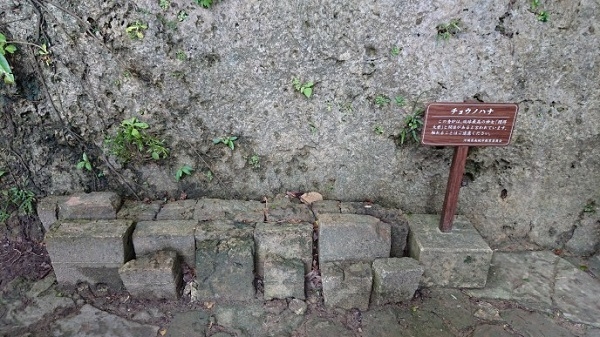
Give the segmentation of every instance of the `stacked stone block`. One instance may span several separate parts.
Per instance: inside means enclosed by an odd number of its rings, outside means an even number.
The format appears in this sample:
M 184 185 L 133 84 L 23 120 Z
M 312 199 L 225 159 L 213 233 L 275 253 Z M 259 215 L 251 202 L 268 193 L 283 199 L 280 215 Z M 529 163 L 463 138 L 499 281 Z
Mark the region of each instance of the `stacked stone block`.
M 319 260 L 321 268 L 324 300 L 326 305 L 340 307 L 345 309 L 356 308 L 365 310 L 370 306 L 393 302 L 401 302 L 411 299 L 418 286 L 422 271 L 417 261 L 409 258 L 395 258 L 395 256 L 403 256 L 406 245 L 407 227 L 406 220 L 401 212 L 385 209 L 375 205 L 362 203 L 343 203 L 319 202 L 312 205 L 318 219 L 319 231 Z M 334 213 L 325 213 L 330 210 L 337 211 Z M 399 287 L 397 291 L 393 291 L 393 287 Z
M 175 251 L 158 251 L 137 258 L 126 263 L 119 269 L 119 274 L 127 291 L 136 298 L 151 298 L 178 299 L 182 283 L 182 273 L 180 261 Z
M 254 296 L 255 292 L 253 283 L 254 279 L 254 244 L 252 236 L 255 224 L 248 224 L 231 220 L 215 220 L 204 222 L 198 226 L 195 233 L 196 253 L 196 274 L 198 282 L 196 297 L 202 299 L 213 299 L 229 301 L 242 301 L 251 300 Z
M 325 305 L 343 308 L 348 310 L 353 308 L 357 308 L 361 310 L 368 310 L 373 277 L 370 262 L 324 262 L 321 266 L 323 292 Z
M 93 284 L 98 283 L 104 283 L 116 288 L 121 288 L 122 284 L 118 274 L 118 269 L 126 262 L 133 258 L 134 254 L 130 239 L 133 228 L 133 222 L 129 220 L 81 220 L 77 221 L 63 220 L 54 224 L 46 234 L 46 247 L 50 256 L 56 276 L 58 282 L 64 284 L 75 284 L 81 281 L 86 281 Z
M 195 248 L 194 235 L 197 223 L 195 220 L 160 220 L 155 221 L 142 221 L 137 223 L 135 231 L 133 233 L 133 245 L 135 250 L 136 256 L 141 256 L 149 254 L 159 250 L 171 250 L 177 252 L 184 262 L 191 266 L 195 265 Z
M 398 279 L 411 286 L 417 285 L 418 266 L 410 265 L 416 271 L 409 282 L 402 268 L 389 263 L 390 257 L 403 252 L 405 245 L 404 215 L 400 212 L 364 203 L 316 202 L 311 205 L 295 204 L 284 198 L 269 203 L 209 199 L 146 203 L 130 201 L 123 203 L 115 193 L 102 192 L 44 199 L 37 208 L 47 230 L 46 242 L 59 282 L 73 284 L 82 281 L 107 284 L 117 288 L 124 286 L 133 296 L 175 299 L 180 295 L 182 284 L 182 262 L 196 268 L 196 292 L 194 298 L 199 300 L 248 301 L 255 297 L 254 278 L 262 277 L 265 299 L 286 298 L 305 299 L 305 275 L 313 269 L 313 235 L 315 215 L 319 217 L 319 254 L 326 305 L 365 310 L 372 303 L 406 300 L 411 292 L 407 290 L 399 295 L 390 291 Z
M 424 269 L 417 261 L 411 258 L 384 258 L 373 261 L 373 291 L 371 297 L 371 304 L 375 306 L 383 305 L 389 303 L 408 301 L 412 299 L 421 279 Z
M 256 249 L 256 271 L 259 276 L 263 277 L 263 281 L 265 298 L 282 298 L 289 297 L 304 298 L 304 275 L 310 271 L 312 262 L 312 241 L 313 225 L 309 223 L 274 223 L 258 223 L 254 233 L 254 238 Z M 299 292 L 298 283 L 303 291 Z

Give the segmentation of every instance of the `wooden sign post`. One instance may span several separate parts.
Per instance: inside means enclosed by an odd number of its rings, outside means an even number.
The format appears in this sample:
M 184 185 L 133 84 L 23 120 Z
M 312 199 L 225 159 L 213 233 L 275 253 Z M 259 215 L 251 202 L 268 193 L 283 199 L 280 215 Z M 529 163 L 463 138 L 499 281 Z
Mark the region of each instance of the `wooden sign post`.
M 421 143 L 425 145 L 440 146 L 455 146 L 454 154 L 450 170 L 439 228 L 444 232 L 450 231 L 452 227 L 469 147 L 474 146 L 504 146 L 509 144 L 512 136 L 519 105 L 511 103 L 430 103 L 427 107 L 425 114 Z

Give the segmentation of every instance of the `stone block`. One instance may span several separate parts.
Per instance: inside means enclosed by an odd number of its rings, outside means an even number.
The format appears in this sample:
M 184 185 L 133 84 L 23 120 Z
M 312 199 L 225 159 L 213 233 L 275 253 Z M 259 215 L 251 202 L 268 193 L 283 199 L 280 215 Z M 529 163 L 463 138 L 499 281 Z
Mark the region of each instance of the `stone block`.
M 52 262 L 53 269 L 58 283 L 62 285 L 75 285 L 80 282 L 87 282 L 93 285 L 96 284 L 105 284 L 114 289 L 122 289 L 123 285 L 118 272 L 123 263 L 114 264 L 108 263 L 68 263 Z
M 58 220 L 58 205 L 66 201 L 70 197 L 64 196 L 49 196 L 42 199 L 37 203 L 37 214 L 46 232 L 50 229 L 50 226 Z
M 148 255 L 138 256 L 134 259 L 124 264 L 118 271 L 126 290 L 136 298 L 148 298 L 171 299 L 176 300 L 179 296 L 182 283 L 182 272 L 177 253 L 173 251 L 158 251 Z
M 270 204 L 267 214 L 266 218 L 267 222 L 282 222 L 291 223 L 310 222 L 314 222 L 315 218 L 312 212 L 308 206 L 303 204 L 297 204 L 289 203 L 286 205 L 272 207 Z
M 197 241 L 196 248 L 196 274 L 198 282 L 196 297 L 202 299 L 213 299 L 229 301 L 248 301 L 254 298 L 254 242 L 251 236 L 225 238 L 217 240 L 207 240 Z
M 233 220 L 241 222 L 247 222 L 251 223 L 264 221 L 264 212 L 265 204 L 258 201 L 228 200 L 214 199 L 207 198 L 198 200 L 194 214 L 194 219 L 196 220 L 203 221 L 221 219 Z
M 264 300 L 270 300 L 276 298 L 282 299 L 291 297 L 301 299 L 305 299 L 304 284 L 305 269 L 303 261 L 299 259 L 288 259 L 273 255 L 269 255 L 265 257 L 264 266 L 264 275 L 263 279 L 264 295 Z
M 193 220 L 166 220 L 158 221 L 144 221 L 138 222 L 132 236 L 133 238 L 133 245 L 136 255 L 146 255 L 159 250 L 171 250 L 177 252 L 189 266 L 195 265 L 195 241 L 194 237 L 197 221 Z
M 93 220 L 116 219 L 116 214 L 121 204 L 121 198 L 115 192 L 95 192 L 91 193 L 78 193 L 71 196 L 59 204 L 59 219 L 74 220 L 84 219 Z
M 249 237 L 252 238 L 254 233 L 255 223 L 247 223 L 230 220 L 216 220 L 212 221 L 200 222 L 196 227 L 195 236 L 196 244 L 209 240 L 217 240 L 215 241 L 225 240 L 233 237 L 240 238 L 245 238 Z
M 304 272 L 309 273 L 312 262 L 312 241 L 313 225 L 309 223 L 289 224 L 277 224 L 257 223 L 254 233 L 254 237 L 256 248 L 256 271 L 258 275 L 263 276 L 263 267 L 266 255 L 276 255 L 288 259 L 300 259 L 304 264 Z
M 326 262 L 321 265 L 321 273 L 323 289 L 324 302 L 326 306 L 330 306 L 339 307 L 348 310 L 355 308 L 362 310 L 367 310 L 369 305 L 373 280 L 371 264 L 367 262 Z
M 420 265 L 418 261 L 411 258 L 382 258 L 374 261 L 372 265 L 373 271 L 373 290 L 371 298 L 371 305 L 381 305 L 389 303 L 393 303 L 409 301 L 413 298 L 414 294 L 417 289 L 424 270 L 423 266 Z
M 452 231 L 447 233 L 441 232 L 438 228 L 440 217 L 436 215 L 422 214 L 414 214 L 408 217 L 410 230 L 409 237 L 409 250 L 410 256 L 418 260 L 425 269 L 421 283 L 426 286 L 435 286 L 469 288 L 481 288 L 485 286 L 493 252 L 477 231 L 466 218 L 459 216 L 455 219 Z
M 332 200 L 323 200 L 319 201 L 311 203 L 311 208 L 315 216 L 318 220 L 320 214 L 326 214 L 330 213 L 334 214 L 341 213 L 340 207 L 341 203 L 340 201 Z
M 134 257 L 131 241 L 131 234 L 134 228 L 132 220 L 106 220 L 84 221 L 71 221 L 63 220 L 54 224 L 46 234 L 45 239 L 47 250 L 53 263 L 106 264 L 119 266 Z
M 148 203 L 130 200 L 126 200 L 121 207 L 117 214 L 117 218 L 122 219 L 126 219 L 136 221 L 150 221 L 155 219 L 161 207 L 162 201 L 155 201 Z
M 376 258 L 383 257 L 389 257 L 391 248 L 391 229 L 390 225 L 382 222 L 376 218 L 367 215 L 347 214 L 321 214 L 319 220 L 319 257 L 320 263 L 335 261 L 372 261 Z
M 194 215 L 195 209 L 197 202 L 196 200 L 179 200 L 177 201 L 169 202 L 163 205 L 159 212 L 156 216 L 156 220 L 192 220 Z

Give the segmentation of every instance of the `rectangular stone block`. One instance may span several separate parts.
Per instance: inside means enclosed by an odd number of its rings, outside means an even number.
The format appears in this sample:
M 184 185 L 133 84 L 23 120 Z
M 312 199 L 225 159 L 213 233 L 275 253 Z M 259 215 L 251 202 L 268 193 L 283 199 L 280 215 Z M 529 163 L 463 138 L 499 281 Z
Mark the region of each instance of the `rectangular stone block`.
M 58 205 L 65 201 L 70 197 L 64 196 L 49 196 L 38 201 L 37 206 L 37 213 L 40 220 L 45 230 L 47 231 L 51 228 L 49 227 L 58 220 Z
M 113 192 L 93 192 L 91 193 L 78 193 L 71 196 L 59 204 L 59 218 L 67 220 L 77 220 L 82 219 L 93 220 L 116 219 L 116 214 L 121 204 L 121 200 L 120 196 Z
M 389 257 L 391 248 L 391 229 L 390 225 L 382 222 L 376 218 L 367 215 L 347 214 L 322 214 L 319 219 L 319 259 L 320 263 L 336 261 L 372 261 L 376 258 L 383 257 Z
M 269 255 L 265 257 L 264 266 L 264 275 L 263 279 L 264 293 L 264 300 L 270 300 L 276 298 L 282 299 L 291 297 L 299 299 L 305 299 L 304 283 L 304 264 L 302 260 L 298 259 L 286 259 L 276 255 Z
M 53 264 L 58 263 L 101 264 L 114 264 L 119 266 L 134 257 L 131 241 L 131 234 L 133 230 L 133 221 L 127 220 L 67 221 L 63 220 L 52 226 L 45 236 L 46 247 Z
M 264 222 L 264 212 L 265 204 L 258 201 L 228 200 L 214 199 L 206 198 L 198 200 L 198 203 L 194 215 L 194 219 L 201 221 L 221 219 L 232 220 L 251 223 L 260 222 Z
M 256 271 L 258 275 L 263 276 L 263 267 L 266 255 L 273 255 L 288 259 L 292 259 L 296 258 L 302 260 L 305 267 L 304 272 L 309 273 L 312 262 L 312 241 L 313 225 L 309 223 L 289 224 L 277 224 L 257 223 L 254 233 L 254 237 L 256 248 Z
M 276 205 L 269 205 L 267 216 L 267 222 L 283 222 L 290 223 L 311 222 L 315 221 L 314 215 L 308 206 L 303 204 L 294 204 L 289 202 L 280 206 Z
M 452 231 L 447 233 L 441 232 L 438 228 L 440 217 L 436 215 L 422 214 L 414 214 L 408 217 L 410 230 L 409 237 L 409 250 L 410 256 L 416 259 L 426 268 L 421 283 L 426 286 L 435 286 L 469 288 L 481 288 L 485 286 L 493 252 L 477 231 L 466 218 L 460 216 L 456 218 Z
M 418 287 L 424 268 L 420 265 L 418 261 L 411 258 L 383 258 L 374 260 L 372 265 L 373 271 L 373 291 L 371 297 L 371 304 L 376 306 L 391 303 L 395 303 L 409 301 L 413 298 L 414 294 Z
M 367 310 L 369 306 L 373 278 L 372 273 L 371 264 L 367 262 L 325 262 L 320 266 L 322 280 L 324 303 L 327 306 L 339 307 L 348 310 L 355 308 L 362 310 Z
M 194 266 L 195 262 L 195 229 L 197 225 L 197 221 L 193 220 L 166 220 L 158 221 L 144 221 L 138 222 L 132 236 L 133 238 L 133 245 L 136 255 L 147 255 L 159 250 L 171 250 L 177 252 L 189 266 Z
M 131 220 L 136 221 L 150 221 L 155 219 L 161 207 L 162 201 L 155 201 L 148 203 L 138 201 L 126 200 L 121 207 L 117 214 L 117 218 Z
M 196 200 L 179 200 L 177 201 L 169 202 L 163 205 L 159 212 L 156 216 L 156 220 L 192 220 L 197 202 Z
M 341 213 L 340 207 L 341 203 L 340 201 L 332 200 L 319 200 L 321 201 L 316 201 L 311 204 L 311 208 L 317 220 L 320 214 L 326 214 L 330 213 L 335 214 Z
M 235 237 L 236 238 L 252 238 L 254 234 L 255 223 L 248 223 L 231 220 L 216 220 L 212 221 L 207 221 L 199 223 L 196 227 L 195 236 L 196 244 L 199 244 L 204 241 L 211 240 L 215 241 L 224 240 Z
M 105 284 L 114 289 L 122 289 L 123 285 L 120 277 L 118 271 L 122 264 L 113 264 L 91 263 L 87 264 L 77 263 L 57 263 L 53 262 L 52 265 L 58 283 L 62 285 L 75 285 L 80 282 L 87 282 L 92 285 L 102 283 L 100 284 Z
M 174 300 L 178 298 L 182 284 L 182 272 L 177 253 L 173 251 L 158 251 L 147 255 L 139 256 L 123 265 L 118 271 L 126 290 L 136 298 L 149 298 L 170 299 Z
M 197 242 L 196 259 L 196 275 L 198 282 L 196 297 L 201 300 L 212 299 L 230 301 L 248 301 L 253 299 L 255 294 L 254 283 L 254 242 L 251 236 L 240 237 L 234 237 L 217 240 L 205 240 Z

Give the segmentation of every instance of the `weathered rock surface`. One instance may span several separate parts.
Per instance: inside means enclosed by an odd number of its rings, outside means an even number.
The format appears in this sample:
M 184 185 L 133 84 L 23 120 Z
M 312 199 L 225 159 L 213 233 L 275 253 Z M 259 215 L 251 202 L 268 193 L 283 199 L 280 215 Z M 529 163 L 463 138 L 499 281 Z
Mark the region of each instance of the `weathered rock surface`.
M 600 5 L 594 1 L 545 2 L 538 10 L 550 13 L 549 22 L 540 22 L 528 2 L 497 1 L 403 2 L 331 1 L 327 3 L 269 0 L 257 2 L 222 1 L 207 9 L 185 0 L 171 0 L 165 10 L 155 0 L 94 2 L 64 1 L 72 16 L 51 5 L 41 13 L 29 2 L 10 1 L 0 17 L 9 40 L 25 41 L 37 34 L 37 22 L 45 20 L 43 35 L 49 40 L 51 66 L 30 62 L 24 47 L 8 57 L 18 85 L 2 85 L 1 110 L 9 112 L 0 119 L 0 147 L 10 150 L 0 160 L 0 167 L 17 170 L 27 162 L 31 180 L 46 193 L 61 194 L 107 187 L 162 198 L 165 192 L 177 198 L 183 190 L 190 196 L 258 198 L 288 190 L 319 191 L 327 198 L 350 200 L 375 199 L 413 213 L 435 213 L 440 211 L 452 149 L 445 148 L 397 146 L 394 139 L 405 126 L 405 116 L 413 112 L 413 102 L 458 101 L 475 98 L 487 102 L 517 102 L 521 107 L 511 146 L 471 149 L 468 160 L 458 213 L 468 215 L 487 240 L 499 241 L 527 237 L 545 247 L 559 247 L 567 241 L 581 211 L 589 198 L 598 201 L 600 144 L 597 110 L 599 73 L 595 70 L 600 42 L 596 18 Z M 171 149 L 169 163 L 118 163 L 102 146 L 105 136 L 112 135 L 122 120 L 135 116 L 149 124 L 149 129 Z M 446 40 L 439 37 L 437 26 L 460 18 L 462 31 Z M 310 100 L 293 88 L 292 79 L 316 83 Z M 96 171 L 91 173 L 74 169 L 84 148 Z M 131 38 L 126 31 L 136 20 L 146 25 L 143 39 Z M 173 174 L 183 164 L 196 168 L 195 173 L 176 183 Z M 213 138 L 238 136 L 233 151 Z M 393 103 L 378 107 L 374 102 L 377 95 L 387 95 Z M 397 107 L 394 97 L 403 96 L 408 104 Z

